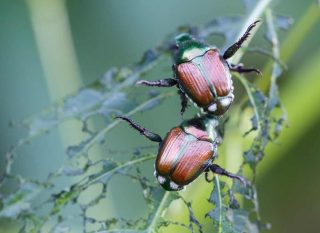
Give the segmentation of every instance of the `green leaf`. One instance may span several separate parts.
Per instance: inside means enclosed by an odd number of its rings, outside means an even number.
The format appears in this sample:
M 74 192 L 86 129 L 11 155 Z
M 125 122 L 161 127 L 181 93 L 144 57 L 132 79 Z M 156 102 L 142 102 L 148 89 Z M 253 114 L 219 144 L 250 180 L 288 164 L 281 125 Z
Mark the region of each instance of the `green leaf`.
M 19 217 L 22 213 L 33 212 L 31 205 L 32 200 L 34 199 L 43 188 L 41 185 L 35 183 L 27 182 L 23 182 L 15 193 L 13 193 L 1 201 L 0 217 L 11 218 L 15 219 Z

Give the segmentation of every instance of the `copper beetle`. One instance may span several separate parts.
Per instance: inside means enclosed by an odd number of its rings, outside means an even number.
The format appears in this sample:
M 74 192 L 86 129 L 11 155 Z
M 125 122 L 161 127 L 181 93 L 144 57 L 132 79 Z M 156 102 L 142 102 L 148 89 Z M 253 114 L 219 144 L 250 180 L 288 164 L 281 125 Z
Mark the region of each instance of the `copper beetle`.
M 246 31 L 237 42 L 232 45 L 221 55 L 219 51 L 216 47 L 210 46 L 201 41 L 197 40 L 189 34 L 184 33 L 175 38 L 176 44 L 175 49 L 173 49 L 173 58 L 174 62 L 173 66 L 174 78 L 165 79 L 154 81 L 141 80 L 136 83 L 149 86 L 166 87 L 177 86 L 181 99 L 181 114 L 183 115 L 187 105 L 187 97 L 205 112 L 214 115 L 223 115 L 228 109 L 232 103 L 234 98 L 233 89 L 233 85 L 230 71 L 239 72 L 237 73 L 254 72 L 260 74 L 260 71 L 254 68 L 245 68 L 241 65 L 236 65 L 230 64 L 226 61 L 234 55 L 248 37 L 251 31 L 259 21 L 258 19 L 248 27 Z
M 159 135 L 149 131 L 136 123 L 127 117 L 123 116 L 118 116 L 118 118 L 128 122 L 131 126 L 151 141 L 158 142 L 159 146 L 157 157 L 155 163 L 155 170 L 154 174 L 163 188 L 169 191 L 177 191 L 182 189 L 197 178 L 201 174 L 205 172 L 206 181 L 210 181 L 208 177 L 208 172 L 211 171 L 217 174 L 226 176 L 240 180 L 245 185 L 246 181 L 243 177 L 230 173 L 213 162 L 217 154 L 217 147 L 221 140 L 217 128 L 219 123 L 217 119 L 205 116 L 185 121 L 180 125 L 171 129 L 167 134 L 163 140 Z

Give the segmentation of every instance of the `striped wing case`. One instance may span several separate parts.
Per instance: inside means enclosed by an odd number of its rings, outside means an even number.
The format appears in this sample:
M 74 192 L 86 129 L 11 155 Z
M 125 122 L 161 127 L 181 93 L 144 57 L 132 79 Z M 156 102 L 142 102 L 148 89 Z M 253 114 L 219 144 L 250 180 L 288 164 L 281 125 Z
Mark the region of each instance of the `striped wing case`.
M 220 56 L 219 52 L 215 49 L 211 49 L 202 55 L 203 56 L 196 57 L 190 61 L 183 63 L 179 64 L 176 69 L 177 77 L 179 80 L 179 82 L 183 89 L 188 95 L 199 107 L 203 107 L 205 108 L 215 101 L 216 98 L 226 96 L 230 93 L 232 85 L 231 76 L 228 67 L 226 63 Z
M 200 139 L 193 135 L 185 133 L 182 128 L 176 127 L 171 130 L 167 135 L 162 144 L 160 148 L 156 162 L 156 169 L 158 174 L 166 178 L 168 178 L 179 186 L 183 186 L 188 184 L 198 177 L 204 170 L 206 166 L 212 159 L 214 155 L 213 144 L 209 141 Z

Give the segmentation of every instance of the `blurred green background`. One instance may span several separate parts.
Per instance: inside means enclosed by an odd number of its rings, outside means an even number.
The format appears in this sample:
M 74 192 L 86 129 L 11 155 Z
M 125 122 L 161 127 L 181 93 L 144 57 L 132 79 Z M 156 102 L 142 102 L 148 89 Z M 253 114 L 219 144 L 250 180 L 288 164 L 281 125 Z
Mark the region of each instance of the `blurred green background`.
M 139 60 L 144 51 L 155 46 L 167 35 L 172 32 L 180 25 L 205 23 L 218 16 L 240 15 L 245 11 L 240 0 L 223 1 L 219 0 L 164 0 L 160 1 L 98 0 L 91 1 L 81 0 L 0 0 L 0 99 L 1 103 L 0 122 L 0 155 L 2 161 L 5 154 L 14 143 L 25 134 L 24 130 L 17 128 L 13 129 L 9 127 L 9 121 L 19 121 L 41 110 L 53 102 L 100 78 L 109 67 L 130 64 Z M 320 11 L 315 0 L 277 0 L 271 5 L 275 13 L 292 17 L 295 21 L 288 31 L 280 32 L 281 56 L 288 66 L 280 81 L 280 94 L 288 112 L 289 128 L 284 130 L 278 142 L 268 147 L 265 158 L 259 167 L 257 185 L 262 219 L 272 224 L 271 232 L 320 232 L 320 168 L 320 109 L 318 101 L 320 97 Z M 13 168 L 15 172 L 27 177 L 41 179 L 60 165 L 66 160 L 64 152 L 67 145 L 74 144 L 83 139 L 80 123 L 74 120 L 63 124 L 58 129 L 43 137 L 37 139 L 29 145 L 18 150 L 21 155 Z M 179 112 L 179 98 L 173 98 L 154 110 L 135 117 L 142 124 L 163 136 L 169 128 L 180 123 Z M 122 125 L 116 133 L 113 147 L 121 147 L 122 139 L 131 145 L 142 144 L 149 145 L 142 139 Z M 171 76 L 170 63 L 165 63 L 147 78 L 153 79 Z M 248 52 L 242 61 L 263 70 L 262 57 Z M 1 220 L 0 232 L 8 232 L 5 222 Z M 263 43 L 261 37 L 253 40 L 254 46 L 259 46 Z M 257 80 L 260 87 L 264 89 L 269 81 Z M 12 187 L 7 187 L 4 193 L 9 193 Z M 121 194 L 115 197 L 118 201 L 122 198 Z M 1 161 L 0 169 L 5 169 Z M 122 204 L 130 205 L 129 201 Z

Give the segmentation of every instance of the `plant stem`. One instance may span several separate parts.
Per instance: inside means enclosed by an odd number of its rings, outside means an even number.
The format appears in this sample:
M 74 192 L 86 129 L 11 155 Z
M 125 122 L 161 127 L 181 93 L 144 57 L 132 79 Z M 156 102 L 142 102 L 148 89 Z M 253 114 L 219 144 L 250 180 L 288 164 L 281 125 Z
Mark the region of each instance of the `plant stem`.
M 320 81 L 319 76 L 319 72 L 320 50 L 318 50 L 316 55 L 311 57 L 305 62 L 303 66 L 299 67 L 299 71 L 295 75 L 290 77 L 290 81 L 287 82 L 285 87 L 283 87 L 280 94 L 283 105 L 286 107 L 289 117 L 289 122 L 292 127 L 283 130 L 283 131 L 277 140 L 277 145 L 269 146 L 265 152 L 268 155 L 260 166 L 259 168 L 260 178 L 279 160 L 284 158 L 283 157 L 290 148 L 299 143 L 299 139 L 305 135 L 315 123 L 319 121 L 320 113 L 320 108 L 316 107 L 320 96 L 319 91 Z M 294 98 L 299 96 L 303 96 L 303 98 Z M 280 144 L 282 146 L 276 146 Z
M 69 23 L 67 10 L 65 4 L 65 0 L 27 0 L 30 11 L 31 20 L 39 54 L 51 100 L 55 101 L 77 90 L 82 86 L 82 82 L 76 54 L 73 43 L 72 35 Z
M 74 92 L 83 86 L 82 82 L 76 54 L 73 43 L 72 35 L 68 19 L 67 10 L 65 4 L 65 0 L 27 0 L 30 12 L 31 21 L 42 66 L 45 80 L 51 101 L 55 101 L 64 97 L 69 94 Z M 72 144 L 76 141 L 81 141 L 81 139 L 77 125 L 71 124 L 59 129 L 63 145 L 66 146 Z
M 215 207 L 215 208 L 219 208 L 219 214 L 218 233 L 222 233 L 222 228 L 223 230 L 222 223 L 222 207 L 223 205 L 221 195 L 220 184 L 218 175 L 215 175 L 215 181 L 214 183 L 217 189 L 218 193 L 218 201 L 219 199 L 218 205 L 220 205 Z
M 240 31 L 239 31 L 238 35 L 236 39 L 240 38 L 244 33 L 249 25 L 261 17 L 265 10 L 272 1 L 273 0 L 260 0 L 255 7 L 251 13 L 247 18 Z M 240 49 L 230 60 L 231 63 L 238 63 L 243 55 L 244 53 L 243 49 Z M 254 33 L 254 31 L 251 36 L 247 39 L 245 43 L 248 44 L 249 44 L 253 37 Z M 256 26 L 259 27 L 259 25 Z
M 154 216 L 150 225 L 147 230 L 148 233 L 152 233 L 155 232 L 154 230 L 156 227 L 157 222 L 159 218 L 160 218 L 162 213 L 164 209 L 165 208 L 166 208 L 168 203 L 167 202 L 168 197 L 169 199 L 170 192 L 166 191 L 160 203 Z
M 247 94 L 248 94 L 249 101 L 250 101 L 254 111 L 254 113 L 257 119 L 257 123 L 258 121 L 259 123 L 260 119 L 258 111 L 257 106 L 254 101 L 254 98 L 251 91 L 247 81 L 246 80 L 242 75 L 238 74 L 234 74 L 238 79 L 241 83 L 245 89 Z M 258 131 L 260 127 L 260 124 L 256 125 L 258 126 Z
M 312 2 L 300 20 L 296 24 L 292 30 L 290 31 L 285 40 L 281 43 L 282 47 L 280 50 L 280 57 L 282 62 L 284 63 L 288 62 L 295 53 L 299 46 L 309 33 L 319 21 L 320 17 L 320 11 L 318 6 L 313 2 Z M 258 80 L 257 81 L 257 85 L 264 91 L 268 89 L 270 79 L 268 78 L 271 72 L 273 61 L 269 61 L 263 69 L 263 78 Z

